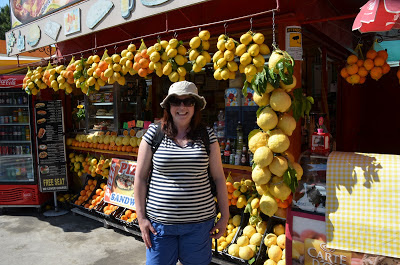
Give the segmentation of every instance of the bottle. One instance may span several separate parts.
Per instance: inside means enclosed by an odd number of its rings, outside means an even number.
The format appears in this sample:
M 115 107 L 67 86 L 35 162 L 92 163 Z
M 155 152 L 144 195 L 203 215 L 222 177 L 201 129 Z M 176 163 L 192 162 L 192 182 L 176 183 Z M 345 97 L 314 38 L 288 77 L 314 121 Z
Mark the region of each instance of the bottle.
M 238 121 L 238 124 L 236 129 L 237 135 L 237 144 L 236 149 L 238 150 L 242 150 L 243 148 L 243 129 L 242 125 L 240 121 Z
M 218 122 L 214 122 L 213 127 L 214 133 L 217 134 L 218 126 Z
M 224 152 L 224 162 L 225 164 L 229 164 L 230 160 L 231 149 L 230 140 L 231 139 L 227 139 L 227 140 Z
M 18 123 L 18 110 L 14 110 L 13 113 L 12 122 L 14 123 Z
M 21 108 L 19 108 L 18 111 L 18 121 L 19 123 L 23 123 L 24 122 L 23 113 Z
M 249 165 L 248 164 L 247 150 L 246 145 L 243 144 L 243 147 L 241 156 L 240 165 L 245 166 Z
M 17 140 L 23 140 L 22 137 L 22 127 L 20 126 L 18 126 L 15 128 L 17 132 Z
M 220 143 L 221 160 L 223 164 L 224 161 L 224 157 L 225 143 L 223 139 Z
M 224 113 L 221 109 L 218 115 L 218 119 L 217 136 L 218 140 L 220 141 L 225 139 L 225 128 Z
M 236 151 L 234 147 L 234 144 L 232 150 L 233 151 L 231 151 L 229 164 L 234 165 L 235 165 L 235 161 Z
M 18 127 L 16 126 L 12 126 L 13 132 L 12 131 L 13 136 L 13 140 L 19 140 L 18 136 L 19 138 Z
M 28 141 L 30 141 L 30 133 L 29 126 L 25 126 L 25 139 Z
M 253 156 L 254 156 L 252 152 L 247 153 L 249 154 L 249 166 L 251 166 L 252 168 L 254 161 L 253 160 Z

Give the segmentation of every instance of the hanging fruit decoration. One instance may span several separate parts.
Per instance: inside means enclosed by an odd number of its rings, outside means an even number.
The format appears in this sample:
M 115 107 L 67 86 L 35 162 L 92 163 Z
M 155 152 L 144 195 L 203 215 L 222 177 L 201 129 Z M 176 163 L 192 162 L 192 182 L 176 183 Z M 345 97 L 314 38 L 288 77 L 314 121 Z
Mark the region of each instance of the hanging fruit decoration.
M 149 56 L 147 52 L 147 48 L 142 38 L 141 43 L 141 44 L 137 52 L 134 56 L 134 62 L 132 68 L 137 72 L 140 77 L 145 77 L 153 72 L 153 70 L 149 69 L 149 65 L 150 61 Z
M 239 68 L 238 64 L 234 61 L 235 57 L 235 52 L 236 46 L 240 44 L 232 38 L 230 38 L 225 34 L 221 34 L 218 39 L 217 46 L 218 51 L 214 54 L 212 59 L 214 64 L 214 78 L 217 80 L 222 80 L 235 79 L 236 72 Z
M 269 216 L 274 215 L 280 208 L 289 206 L 292 199 L 291 194 L 295 192 L 298 182 L 301 178 L 303 171 L 300 165 L 294 161 L 293 155 L 288 150 L 290 143 L 289 136 L 291 136 L 296 127 L 296 119 L 308 115 L 313 103 L 313 98 L 303 96 L 301 88 L 294 90 L 294 101 L 288 93 L 291 92 L 296 85 L 296 80 L 293 75 L 294 60 L 286 51 L 275 49 L 272 53 L 269 59 L 268 65 L 258 69 L 255 75 L 248 75 L 246 79 L 250 80 L 250 76 L 252 76 L 251 81 L 245 81 L 242 94 L 247 95 L 247 88 L 250 87 L 255 91 L 254 96 L 254 100 L 259 107 L 257 114 L 257 123 L 260 128 L 249 133 L 249 150 L 254 154 L 253 159 L 253 163 L 252 178 L 256 185 L 256 189 L 261 197 L 259 207 L 260 211 Z M 250 43 L 250 36 L 244 36 L 248 39 L 241 44 Z M 258 218 L 258 213 L 252 213 L 253 218 Z M 253 59 L 258 55 L 254 56 L 249 54 Z M 293 110 L 293 116 L 289 113 Z M 252 51 L 247 49 L 248 54 Z M 251 64 L 249 62 L 245 67 Z
M 31 95 L 37 95 L 37 94 L 40 89 L 40 88 L 35 81 L 38 77 L 37 76 L 37 70 L 36 68 L 33 72 L 28 66 L 28 70 L 26 75 L 23 80 L 23 85 L 22 89 L 24 89 L 27 94 Z
M 385 74 L 386 74 L 390 71 L 390 67 L 387 62 L 388 54 L 386 50 L 375 51 L 374 49 L 375 43 L 371 48 L 366 54 L 366 58 L 367 59 L 363 60 L 363 56 L 360 48 L 361 44 L 359 43 L 355 49 L 359 55 L 352 54 L 347 58 L 345 67 L 341 69 L 340 74 L 349 83 L 353 85 L 356 84 L 364 84 L 369 73 L 371 78 L 377 81 Z
M 190 41 L 189 44 L 190 48 L 189 53 L 189 61 L 191 62 L 192 66 L 192 70 L 196 73 L 200 72 L 202 69 L 206 64 L 211 62 L 211 57 L 209 53 L 208 52 L 210 45 L 209 43 L 210 33 L 208 30 L 204 30 L 199 32 L 198 36 L 193 37 Z
M 133 76 L 134 75 L 138 73 L 133 69 L 133 64 L 134 56 L 136 52 L 136 46 L 132 43 L 128 45 L 127 49 L 124 49 L 121 53 L 121 57 L 120 63 L 122 67 L 122 71 L 123 75 L 126 75 L 128 73 Z

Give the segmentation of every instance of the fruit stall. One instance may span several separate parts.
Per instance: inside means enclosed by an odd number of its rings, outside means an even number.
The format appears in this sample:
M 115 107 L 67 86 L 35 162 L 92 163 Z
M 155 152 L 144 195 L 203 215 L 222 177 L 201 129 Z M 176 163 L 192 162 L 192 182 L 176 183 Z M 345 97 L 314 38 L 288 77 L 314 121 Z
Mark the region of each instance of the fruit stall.
M 73 212 L 128 232 L 140 239 L 133 199 L 134 170 L 139 146 L 150 123 L 157 123 L 162 115 L 161 102 L 172 83 L 184 80 L 193 81 L 208 103 L 201 118 L 215 133 L 219 141 L 230 208 L 230 218 L 224 236 L 212 242 L 213 264 L 304 264 L 310 262 L 337 264 L 355 264 L 365 258 L 363 247 L 352 253 L 324 248 L 334 232 L 324 231 L 330 216 L 341 213 L 338 209 L 343 200 L 353 200 L 339 192 L 335 183 L 346 185 L 332 165 L 341 168 L 346 161 L 348 166 L 345 176 L 352 176 L 352 170 L 365 169 L 356 173 L 370 172 L 367 183 L 379 189 L 376 171 L 389 167 L 386 161 L 397 160 L 399 142 L 395 137 L 398 127 L 383 135 L 381 127 L 389 123 L 391 118 L 363 104 L 376 100 L 375 104 L 396 115 L 393 102 L 400 90 L 392 89 L 399 84 L 400 70 L 390 65 L 392 53 L 374 36 L 352 35 L 341 30 L 356 17 L 348 12 L 340 15 L 325 1 L 317 1 L 315 7 L 322 15 L 317 17 L 308 3 L 291 5 L 284 1 L 258 1 L 241 9 L 239 1 L 162 1 L 165 5 L 137 2 L 137 10 L 123 6 L 119 2 L 103 0 L 104 6 L 90 5 L 86 2 L 62 8 L 51 15 L 55 21 L 67 13 L 65 33 L 57 35 L 62 25 L 47 25 L 43 19 L 36 20 L 39 35 L 22 24 L 18 29 L 29 38 L 26 50 L 56 42 L 56 54 L 41 64 L 29 65 L 21 87 L 32 101 L 36 115 L 33 119 L 36 131 L 31 138 L 40 138 L 50 132 L 42 129 L 49 121 L 40 117 L 40 110 L 37 103 L 57 101 L 62 107 L 65 138 L 65 179 L 67 187 L 60 184 L 56 189 L 58 205 Z M 310 248 L 319 253 L 332 251 L 346 257 L 347 263 L 307 253 Z M 7 54 L 15 54 L 21 47 L 8 41 Z M 42 163 L 46 158 L 37 141 L 37 160 Z M 40 165 L 38 174 L 63 166 L 59 163 L 50 168 Z M 378 156 L 358 155 L 353 152 L 393 154 Z M 371 122 L 362 113 L 373 116 L 376 126 L 371 129 Z M 387 137 L 392 144 L 377 144 L 382 137 Z M 338 200 L 332 203 L 328 194 L 335 191 Z M 381 255 L 399 258 L 392 252 L 376 252 Z M 16 30 L 10 30 L 6 38 L 15 38 Z M 374 132 L 375 140 L 364 132 L 370 129 Z M 40 27 L 49 29 L 41 39 Z M 388 86 L 387 91 L 378 90 L 377 86 Z M 92 7 L 98 7 L 103 12 L 94 12 Z M 395 222 L 389 229 L 397 231 Z M 392 174 L 385 171 L 380 177 Z M 335 245 L 337 249 L 344 249 L 342 245 Z M 353 155 L 347 156 L 336 149 Z M 360 3 L 352 3 L 358 9 Z

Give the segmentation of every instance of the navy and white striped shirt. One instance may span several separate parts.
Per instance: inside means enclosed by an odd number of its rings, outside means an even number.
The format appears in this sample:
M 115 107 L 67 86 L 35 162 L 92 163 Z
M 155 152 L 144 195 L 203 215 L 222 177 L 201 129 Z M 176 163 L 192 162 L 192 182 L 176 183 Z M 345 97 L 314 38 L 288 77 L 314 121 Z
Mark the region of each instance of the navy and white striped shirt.
M 204 144 L 201 140 L 189 142 L 186 146 L 182 147 L 166 136 L 164 136 L 163 140 L 152 158 L 153 168 L 147 199 L 146 212 L 149 219 L 160 223 L 169 224 L 192 223 L 200 222 L 208 220 L 216 216 L 215 203 L 212 195 L 207 171 L 209 160 Z M 158 125 L 151 124 L 143 138 L 150 146 Z M 207 127 L 211 144 L 217 141 L 216 137 L 212 129 Z

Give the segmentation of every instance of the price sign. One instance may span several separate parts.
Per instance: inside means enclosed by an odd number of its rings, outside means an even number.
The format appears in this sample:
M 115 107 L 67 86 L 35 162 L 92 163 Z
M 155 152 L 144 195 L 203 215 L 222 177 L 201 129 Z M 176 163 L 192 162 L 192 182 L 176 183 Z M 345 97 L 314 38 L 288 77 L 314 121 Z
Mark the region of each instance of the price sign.
M 131 120 L 133 121 L 128 121 L 127 124 L 127 128 L 134 128 L 135 126 L 135 120 Z
M 136 123 L 136 127 L 143 128 L 144 126 L 144 121 L 140 120 L 137 120 Z
M 151 122 L 152 121 L 144 121 L 144 129 L 148 129 L 149 125 L 150 127 Z

